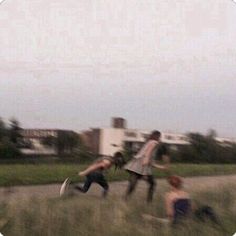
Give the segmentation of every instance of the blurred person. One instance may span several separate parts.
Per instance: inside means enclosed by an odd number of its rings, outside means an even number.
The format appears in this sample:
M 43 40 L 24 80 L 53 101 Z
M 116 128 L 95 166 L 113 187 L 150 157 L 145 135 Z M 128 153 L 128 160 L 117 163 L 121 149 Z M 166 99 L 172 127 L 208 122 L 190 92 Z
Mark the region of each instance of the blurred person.
M 152 201 L 154 191 L 156 183 L 152 174 L 152 168 L 153 166 L 160 169 L 165 170 L 167 169 L 167 165 L 158 165 L 158 164 L 154 162 L 154 154 L 156 150 L 158 147 L 161 135 L 160 131 L 154 130 L 151 134 L 148 140 L 137 154 L 125 165 L 124 169 L 128 171 L 129 175 L 129 182 L 125 197 L 127 199 L 134 191 L 137 184 L 138 180 L 142 179 L 146 180 L 149 185 L 147 197 L 147 201 L 150 202 Z M 167 163 L 167 159 L 166 157 L 166 161 Z
M 143 214 L 143 218 L 147 220 L 153 220 L 162 223 L 174 226 L 180 225 L 182 223 L 187 219 L 194 217 L 193 219 L 199 220 L 202 222 L 209 220 L 216 225 L 217 225 L 224 229 L 216 214 L 213 209 L 209 206 L 205 205 L 197 207 L 193 202 L 188 192 L 183 189 L 183 181 L 181 177 L 177 176 L 170 176 L 167 180 L 171 188 L 169 192 L 166 193 L 165 198 L 165 209 L 167 218 L 160 218 L 147 214 Z
M 191 202 L 190 198 L 189 193 L 183 190 L 183 180 L 178 176 L 171 176 L 168 178 L 168 182 L 171 188 L 171 190 L 166 194 L 165 199 L 166 214 L 169 220 L 174 224 L 175 224 L 180 220 L 185 217 L 188 217 L 192 210 Z
M 86 193 L 89 189 L 92 183 L 96 183 L 100 185 L 103 189 L 103 197 L 106 197 L 109 190 L 109 185 L 105 177 L 104 172 L 104 171 L 110 169 L 114 164 L 115 168 L 115 169 L 120 168 L 125 164 L 125 162 L 123 156 L 120 152 L 118 152 L 112 157 L 107 156 L 100 158 L 86 169 L 84 171 L 78 172 L 79 176 L 85 176 L 86 178 L 84 183 L 83 186 L 79 185 L 74 186 L 74 190 L 75 189 L 83 193 Z

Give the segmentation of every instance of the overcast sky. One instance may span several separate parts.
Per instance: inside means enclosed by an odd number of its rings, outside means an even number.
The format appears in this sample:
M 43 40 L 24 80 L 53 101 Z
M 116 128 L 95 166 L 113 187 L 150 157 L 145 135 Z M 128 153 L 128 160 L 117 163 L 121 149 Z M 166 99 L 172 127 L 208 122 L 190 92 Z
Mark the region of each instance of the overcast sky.
M 111 116 L 121 116 L 127 119 L 129 128 L 154 129 L 177 132 L 196 131 L 205 132 L 210 128 L 216 129 L 220 136 L 236 137 L 236 3 L 230 0 L 83 0 L 7 0 L 0 5 L 0 116 L 6 119 L 14 116 L 20 121 L 23 127 L 34 128 L 62 128 L 73 129 L 77 131 L 91 127 L 109 127 Z

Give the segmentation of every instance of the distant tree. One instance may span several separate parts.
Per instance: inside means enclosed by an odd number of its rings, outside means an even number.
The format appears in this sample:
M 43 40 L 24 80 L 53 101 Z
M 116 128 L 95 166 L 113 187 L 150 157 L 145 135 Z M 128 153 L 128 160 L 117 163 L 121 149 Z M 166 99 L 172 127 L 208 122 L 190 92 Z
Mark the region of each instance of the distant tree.
M 19 122 L 14 118 L 13 117 L 10 121 L 9 133 L 10 141 L 16 145 L 17 145 L 22 137 L 20 131 L 21 133 L 22 128 L 20 126 Z
M 11 136 L 13 133 L 13 132 L 11 133 L 13 126 L 9 128 L 10 127 L 7 127 L 3 120 L 0 117 L 0 158 L 12 158 L 20 156 L 20 152 L 16 144 L 17 143 L 12 142 L 11 137 Z M 13 123 L 16 125 L 17 125 L 15 122 Z M 13 139 L 13 136 L 12 137 Z
M 0 158 L 16 158 L 20 156 L 21 154 L 19 150 L 16 146 L 17 145 L 15 145 L 7 139 L 4 140 L 4 141 L 0 143 Z
M 79 135 L 76 133 L 72 131 L 71 132 L 63 131 L 59 131 L 58 134 L 58 136 L 56 140 L 56 147 L 58 151 L 58 154 L 61 155 L 68 154 L 72 154 L 75 149 L 79 146 L 80 140 Z
M 3 120 L 0 118 L 0 142 L 5 136 L 6 138 L 7 132 L 7 128 Z
M 191 145 L 186 145 L 182 146 L 176 151 L 172 152 L 172 159 L 175 161 L 181 162 L 204 163 L 236 163 L 236 144 L 232 143 L 226 144 L 228 145 L 223 145 L 217 142 L 216 139 L 217 133 L 213 130 L 209 130 L 206 136 L 199 133 L 188 133 L 188 139 Z
M 209 138 L 214 139 L 214 141 L 217 136 L 217 132 L 213 129 L 209 129 L 206 136 Z

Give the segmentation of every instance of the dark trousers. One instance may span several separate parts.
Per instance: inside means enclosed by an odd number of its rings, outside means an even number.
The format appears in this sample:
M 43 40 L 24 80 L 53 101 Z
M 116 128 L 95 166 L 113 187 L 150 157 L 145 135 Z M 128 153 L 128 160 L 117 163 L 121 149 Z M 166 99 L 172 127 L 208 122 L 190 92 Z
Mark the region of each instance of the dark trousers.
M 100 185 L 103 189 L 103 195 L 105 198 L 107 194 L 109 189 L 109 186 L 104 176 L 101 172 L 92 172 L 86 176 L 86 179 L 83 186 L 75 186 L 75 188 L 81 192 L 86 193 L 89 189 L 92 183 L 96 183 Z
M 151 202 L 153 198 L 153 194 L 155 189 L 156 184 L 154 179 L 152 175 L 143 176 L 143 175 L 138 174 L 134 172 L 129 171 L 130 176 L 129 179 L 129 183 L 128 188 L 126 194 L 126 199 L 133 193 L 136 187 L 138 180 L 142 179 L 146 180 L 149 185 L 147 196 L 147 201 L 150 202 Z

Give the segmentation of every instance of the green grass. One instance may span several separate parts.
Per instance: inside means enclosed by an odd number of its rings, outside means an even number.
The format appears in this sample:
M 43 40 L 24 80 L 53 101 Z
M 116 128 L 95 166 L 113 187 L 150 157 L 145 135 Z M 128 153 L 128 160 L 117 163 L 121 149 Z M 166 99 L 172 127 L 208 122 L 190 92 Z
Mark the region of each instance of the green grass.
M 110 194 L 106 200 L 89 195 L 81 195 L 73 197 L 48 199 L 44 200 L 31 199 L 23 202 L 1 203 L 0 208 L 0 230 L 4 235 L 13 236 L 17 235 L 26 236 L 62 236 L 66 235 L 73 236 L 122 236 L 183 236 L 231 236 L 236 230 L 236 223 L 235 194 L 236 184 L 233 186 L 223 186 L 219 189 L 213 189 L 205 191 L 197 192 L 197 190 L 192 190 L 191 194 L 194 199 L 204 204 L 210 205 L 215 210 L 221 221 L 226 231 L 213 225 L 209 222 L 201 223 L 192 219 L 182 226 L 174 230 L 156 223 L 143 220 L 142 215 L 144 213 L 160 217 L 166 216 L 163 201 L 163 197 L 167 186 L 158 189 L 158 195 L 149 206 L 143 201 L 145 193 L 135 194 L 132 199 L 127 202 L 122 201 L 119 197 Z
M 8 164 L 0 165 L 0 186 L 28 185 L 41 184 L 45 184 L 62 182 L 66 177 L 72 177 L 72 181 L 78 181 L 82 180 L 77 176 L 78 171 L 84 169 L 88 165 L 68 164 L 40 164 L 36 165 L 28 164 L 13 164 L 15 165 Z M 227 165 L 219 164 L 215 165 L 191 164 L 172 164 L 170 169 L 171 173 L 176 174 L 182 176 L 198 176 L 221 175 L 225 175 L 236 174 L 236 165 L 232 165 L 228 164 Z M 107 172 L 109 181 L 115 181 L 126 180 L 128 177 L 126 171 L 122 170 L 115 171 L 112 169 Z M 164 172 L 159 170 L 155 170 L 154 175 L 159 178 L 166 177 L 167 174 Z

